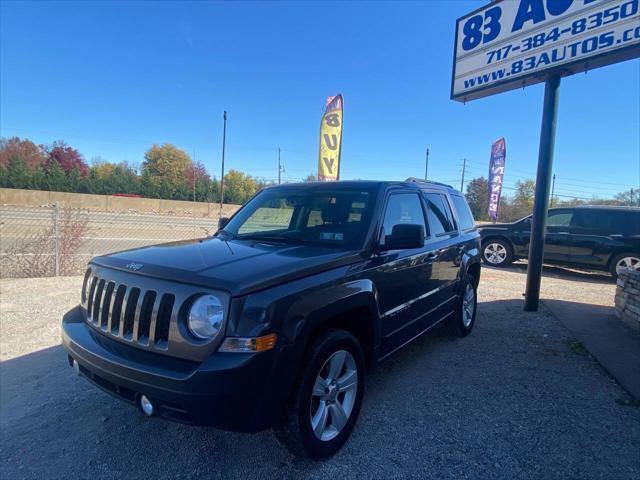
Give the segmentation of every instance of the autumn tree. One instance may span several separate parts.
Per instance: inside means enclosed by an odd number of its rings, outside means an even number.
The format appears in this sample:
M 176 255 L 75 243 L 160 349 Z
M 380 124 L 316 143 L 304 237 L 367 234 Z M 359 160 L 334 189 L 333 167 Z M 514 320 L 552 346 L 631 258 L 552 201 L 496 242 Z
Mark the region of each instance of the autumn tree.
M 48 147 L 43 147 L 47 154 L 47 158 L 45 162 L 47 170 L 50 170 L 56 163 L 67 175 L 76 168 L 81 176 L 86 176 L 89 172 L 89 168 L 82 155 L 78 150 L 69 146 L 64 141 L 57 141 Z
M 260 188 L 260 183 L 251 176 L 236 170 L 231 170 L 224 176 L 224 199 L 225 203 L 241 204 L 245 202 L 256 193 Z
M 14 156 L 21 158 L 24 162 L 26 169 L 31 172 L 43 164 L 45 157 L 44 153 L 41 148 L 31 141 L 27 139 L 22 140 L 18 137 L 12 137 L 7 139 L 3 138 L 0 139 L 0 168 L 8 169 L 10 158 Z
M 192 163 L 190 156 L 187 153 L 171 144 L 165 144 L 161 145 L 154 145 L 143 154 L 145 159 L 141 166 L 142 173 L 147 173 L 152 176 L 167 180 L 171 183 L 176 184 L 183 181 L 185 172 Z

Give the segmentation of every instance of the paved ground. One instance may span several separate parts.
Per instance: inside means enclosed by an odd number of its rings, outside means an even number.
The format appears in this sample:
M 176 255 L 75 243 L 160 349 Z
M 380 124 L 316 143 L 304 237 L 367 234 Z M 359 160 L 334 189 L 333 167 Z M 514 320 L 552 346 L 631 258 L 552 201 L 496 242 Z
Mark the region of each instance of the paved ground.
M 83 379 L 74 376 L 59 345 L 59 320 L 63 311 L 78 301 L 80 278 L 11 280 L 0 281 L 2 306 L 0 427 L 1 433 L 0 474 L 4 479 L 77 478 L 363 478 L 569 478 L 640 479 L 640 408 L 622 405 L 628 396 L 581 347 L 545 308 L 538 314 L 523 314 L 521 297 L 525 279 L 521 266 L 509 271 L 483 269 L 478 320 L 473 334 L 460 341 L 437 331 L 400 352 L 368 378 L 363 409 L 353 437 L 342 451 L 326 462 L 297 461 L 281 448 L 269 431 L 251 436 L 145 419 L 136 410 L 100 392 Z M 610 305 L 615 285 L 606 277 L 568 274 L 551 269 L 544 281 L 543 295 Z

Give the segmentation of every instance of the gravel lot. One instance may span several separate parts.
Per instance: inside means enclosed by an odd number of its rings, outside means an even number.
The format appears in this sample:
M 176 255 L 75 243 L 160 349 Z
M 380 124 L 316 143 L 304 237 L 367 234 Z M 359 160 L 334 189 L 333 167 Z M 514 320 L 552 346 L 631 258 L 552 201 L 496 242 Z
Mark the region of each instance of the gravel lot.
M 544 308 L 535 315 L 521 311 L 525 277 L 521 266 L 507 271 L 483 269 L 478 316 L 475 332 L 464 340 L 451 339 L 439 329 L 408 347 L 369 376 L 363 408 L 352 439 L 334 458 L 323 462 L 297 461 L 278 445 L 270 431 L 251 436 L 146 419 L 134 409 L 105 394 L 72 373 L 60 343 L 59 323 L 62 313 L 78 302 L 81 278 L 1 280 L 1 305 L 0 426 L 1 432 L 0 475 L 6 479 L 35 478 L 291 478 L 489 478 L 640 478 L 640 408 L 618 404 L 626 395 L 585 352 L 573 345 L 569 333 Z M 600 275 L 583 275 L 550 269 L 543 283 L 543 296 L 611 305 L 615 284 Z

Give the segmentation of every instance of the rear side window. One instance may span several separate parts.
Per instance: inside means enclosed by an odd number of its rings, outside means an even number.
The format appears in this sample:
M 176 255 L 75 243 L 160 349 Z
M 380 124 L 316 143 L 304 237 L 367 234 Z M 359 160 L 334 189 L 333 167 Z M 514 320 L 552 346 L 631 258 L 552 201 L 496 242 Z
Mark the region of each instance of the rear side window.
M 433 236 L 437 236 L 455 231 L 455 227 L 453 223 L 452 215 L 447 200 L 442 194 L 434 193 L 425 193 L 424 195 L 428 208 L 428 221 L 430 232 Z
M 462 196 L 456 195 L 451 195 L 452 202 L 457 214 L 460 225 L 460 230 L 466 230 L 474 228 L 475 224 L 473 216 L 466 201 Z
M 577 210 L 573 217 L 571 225 L 573 231 L 603 235 L 618 234 L 623 234 L 627 235 L 640 233 L 638 226 L 638 219 L 640 215 L 632 212 L 605 210 Z

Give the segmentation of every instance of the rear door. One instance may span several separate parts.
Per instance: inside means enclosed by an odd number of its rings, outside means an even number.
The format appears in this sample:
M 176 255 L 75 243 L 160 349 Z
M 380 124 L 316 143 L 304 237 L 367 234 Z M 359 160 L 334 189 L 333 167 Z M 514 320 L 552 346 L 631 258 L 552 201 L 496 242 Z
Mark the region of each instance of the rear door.
M 577 209 L 571 223 L 571 263 L 594 267 L 606 267 L 612 254 L 621 248 L 629 226 L 631 218 L 623 211 L 587 209 Z
M 457 281 L 460 268 L 459 232 L 453 216 L 448 197 L 445 193 L 434 191 L 424 191 L 423 195 L 427 206 L 427 217 L 430 230 L 430 235 L 427 241 L 427 245 L 432 252 L 434 285 L 438 288 L 438 292 L 433 296 L 438 305 L 449 301 L 456 296 Z

